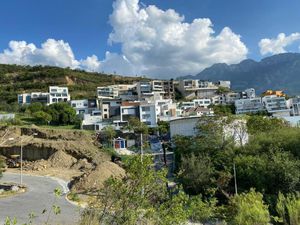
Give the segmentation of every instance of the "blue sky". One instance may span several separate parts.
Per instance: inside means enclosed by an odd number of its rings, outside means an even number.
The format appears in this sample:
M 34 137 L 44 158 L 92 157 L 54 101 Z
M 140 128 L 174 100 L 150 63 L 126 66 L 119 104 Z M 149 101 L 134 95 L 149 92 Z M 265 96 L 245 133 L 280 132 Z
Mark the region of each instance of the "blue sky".
M 124 50 L 125 46 L 132 45 L 126 38 L 120 39 L 121 32 L 125 29 L 130 27 L 120 23 L 112 25 L 108 17 L 113 13 L 112 0 L 25 0 L 2 0 L 0 4 L 0 55 L 6 48 L 7 50 L 10 40 L 32 42 L 38 49 L 47 39 L 62 40 L 70 45 L 76 61 L 73 65 L 77 67 L 82 66 L 79 61 L 93 55 L 97 56 L 97 70 L 112 71 L 116 62 L 117 73 L 146 73 L 153 75 L 162 73 L 168 76 L 176 72 L 169 68 L 160 68 L 165 64 L 160 64 L 150 57 L 155 53 L 170 58 L 176 52 L 176 45 L 172 55 L 168 55 L 163 48 L 147 52 L 138 50 Z M 181 16 L 185 18 L 181 23 L 191 24 L 195 18 L 210 18 L 215 33 L 211 35 L 216 37 L 225 27 L 229 27 L 234 34 L 241 36 L 240 40 L 248 50 L 244 54 L 227 60 L 229 56 L 224 54 L 215 60 L 210 60 L 199 57 L 199 61 L 206 62 L 191 69 L 191 74 L 219 60 L 223 62 L 234 63 L 245 58 L 261 59 L 262 57 L 286 51 L 299 52 L 300 38 L 298 34 L 300 30 L 300 0 L 253 0 L 249 1 L 231 0 L 144 0 L 139 2 L 139 10 L 146 8 L 150 5 L 154 5 L 161 10 L 173 9 Z M 285 34 L 280 43 L 267 41 L 263 55 L 261 53 L 258 44 L 264 38 L 274 42 L 280 32 Z M 113 40 L 112 44 L 108 44 L 109 35 L 114 29 L 117 37 Z M 181 57 L 188 61 L 190 56 L 184 55 L 165 63 L 175 63 Z M 129 4 L 134 5 L 135 0 L 118 0 L 120 10 L 122 1 Z M 181 69 L 178 74 L 189 73 L 189 68 Z M 199 52 L 214 51 L 215 47 L 208 49 L 199 49 Z M 0 62 L 10 62 L 2 53 L 2 61 L 0 56 Z M 39 58 L 38 62 L 47 62 L 57 65 L 51 60 L 43 60 Z M 144 59 L 140 61 L 130 55 L 136 54 Z M 292 33 L 296 34 L 291 39 L 285 40 Z M 132 70 L 132 65 L 140 64 Z M 182 51 L 177 47 L 178 52 Z M 203 41 L 199 37 L 199 42 Z M 149 44 L 149 40 L 144 41 Z M 126 62 L 121 62 L 124 58 Z M 19 64 L 23 64 L 22 59 Z M 111 54 L 107 55 L 108 50 Z

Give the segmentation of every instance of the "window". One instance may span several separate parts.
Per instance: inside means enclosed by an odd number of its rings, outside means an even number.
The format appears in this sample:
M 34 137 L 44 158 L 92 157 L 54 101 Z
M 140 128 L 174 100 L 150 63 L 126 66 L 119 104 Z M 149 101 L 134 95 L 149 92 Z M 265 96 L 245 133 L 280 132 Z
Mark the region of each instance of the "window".
M 142 115 L 142 119 L 148 119 L 152 117 L 148 114 L 144 114 L 146 115 Z
M 105 109 L 104 108 L 104 112 L 107 112 L 109 110 Z M 122 112 L 123 112 L 123 111 L 122 110 Z
M 76 107 L 76 104 L 74 103 L 72 103 L 72 107 Z
M 148 106 L 144 107 L 142 107 L 142 111 L 147 112 L 148 112 L 150 111 L 150 107 Z

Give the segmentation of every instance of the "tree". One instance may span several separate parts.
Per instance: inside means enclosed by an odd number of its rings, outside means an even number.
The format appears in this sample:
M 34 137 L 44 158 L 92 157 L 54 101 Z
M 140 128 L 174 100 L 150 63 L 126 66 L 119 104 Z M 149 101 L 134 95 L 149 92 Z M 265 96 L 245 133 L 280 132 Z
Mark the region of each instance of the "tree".
M 250 117 L 247 122 L 247 126 L 250 134 L 255 134 L 261 132 L 269 132 L 281 129 L 282 128 L 287 127 L 287 123 L 282 120 L 283 119 L 276 118 L 272 118 L 261 116 L 250 116 Z
M 208 156 L 202 155 L 196 156 L 193 154 L 190 156 L 184 156 L 181 163 L 179 175 L 179 179 L 180 179 L 185 191 L 190 194 L 196 195 L 197 194 L 204 193 L 213 186 L 214 180 L 214 173 L 215 173 L 213 164 L 212 164 L 211 160 Z
M 158 130 L 160 135 L 164 135 L 168 133 L 170 128 L 169 122 L 163 121 L 158 121 L 157 126 L 158 124 Z
M 256 192 L 252 189 L 247 193 L 243 193 L 239 195 L 233 196 L 230 203 L 229 212 L 229 217 L 228 217 L 230 224 L 237 225 L 268 225 L 270 222 L 270 217 L 268 209 L 268 206 L 264 204 L 263 197 L 261 193 Z
M 222 116 L 226 116 L 231 115 L 235 113 L 235 107 L 232 103 L 231 105 L 210 105 L 209 107 L 213 109 L 215 115 Z
M 140 145 L 143 146 L 145 142 L 143 142 L 144 138 L 142 138 L 146 135 L 148 135 L 149 130 L 148 126 L 144 123 L 140 122 L 140 120 L 138 118 L 134 117 L 130 117 L 128 123 L 127 129 L 132 130 L 135 134 L 139 136 L 140 140 Z
M 109 145 L 111 148 L 113 145 L 112 143 L 113 141 L 114 136 L 115 138 L 116 132 L 113 126 L 106 126 L 103 131 L 104 131 L 104 135 L 108 138 L 110 144 Z
M 35 102 L 29 105 L 28 106 L 26 110 L 30 112 L 30 114 L 33 114 L 42 110 L 43 108 L 43 107 L 42 103 L 38 102 Z
M 225 94 L 230 92 L 231 91 L 230 88 L 226 87 L 224 87 L 220 86 L 217 91 L 217 94 Z
M 170 195 L 166 186 L 166 170 L 156 171 L 152 164 L 153 164 L 153 159 L 149 157 L 144 157 L 142 164 L 140 158 L 135 156 L 126 163 L 126 175 L 122 179 L 112 177 L 106 181 L 103 188 L 98 192 L 96 201 L 94 201 L 89 209 L 85 210 L 82 219 L 89 220 L 89 217 L 93 219 L 93 225 L 102 224 L 159 224 L 163 225 L 180 224 L 187 221 L 188 217 L 188 210 L 185 210 L 188 202 L 188 196 L 181 191 L 176 192 Z M 82 221 L 81 224 L 89 224 Z
M 215 198 L 211 198 L 208 200 L 203 200 L 201 195 L 197 196 L 193 196 L 189 198 L 189 205 L 188 210 L 189 208 L 190 214 L 189 218 L 192 222 L 199 223 L 197 222 L 204 223 L 211 223 L 218 219 L 216 218 L 221 219 L 219 213 L 220 209 L 223 209 L 218 207 L 217 206 L 217 199 Z
M 69 125 L 74 124 L 77 122 L 77 118 L 75 109 L 71 107 L 68 103 L 62 102 L 58 103 L 56 103 L 52 104 L 45 109 L 45 112 L 51 115 L 52 117 L 51 123 L 55 125 Z
M 138 118 L 134 117 L 130 117 L 128 121 L 128 126 L 126 127 L 130 130 L 132 130 L 135 132 L 133 133 L 140 134 L 148 134 L 148 126 L 144 123 L 140 122 L 140 120 Z
M 36 121 L 40 124 L 49 124 L 52 119 L 52 116 L 49 114 L 43 111 L 37 111 L 39 112 L 35 112 L 33 115 Z

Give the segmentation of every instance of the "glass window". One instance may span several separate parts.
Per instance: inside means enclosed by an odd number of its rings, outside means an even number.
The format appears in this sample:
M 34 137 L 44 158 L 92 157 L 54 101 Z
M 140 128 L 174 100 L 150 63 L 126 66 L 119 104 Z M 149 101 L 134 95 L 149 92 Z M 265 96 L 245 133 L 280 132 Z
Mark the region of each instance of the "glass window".
M 142 107 L 142 111 L 146 112 L 150 111 L 150 107 L 148 106 L 146 107 Z

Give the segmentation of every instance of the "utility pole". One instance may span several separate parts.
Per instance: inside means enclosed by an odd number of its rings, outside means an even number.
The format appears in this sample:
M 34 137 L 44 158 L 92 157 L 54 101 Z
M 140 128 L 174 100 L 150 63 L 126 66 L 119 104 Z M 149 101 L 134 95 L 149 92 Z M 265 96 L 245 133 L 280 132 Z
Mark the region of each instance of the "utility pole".
M 21 145 L 20 149 L 21 147 L 20 152 L 20 184 L 22 187 L 23 183 L 23 140 L 21 137 L 20 145 Z
M 141 153 L 140 151 L 141 157 L 141 163 L 143 163 L 143 135 L 141 132 L 140 137 L 141 144 L 140 142 L 141 146 Z
M 235 195 L 239 194 L 238 193 L 237 188 L 237 184 L 236 171 L 235 163 L 233 163 L 234 175 L 235 191 Z

